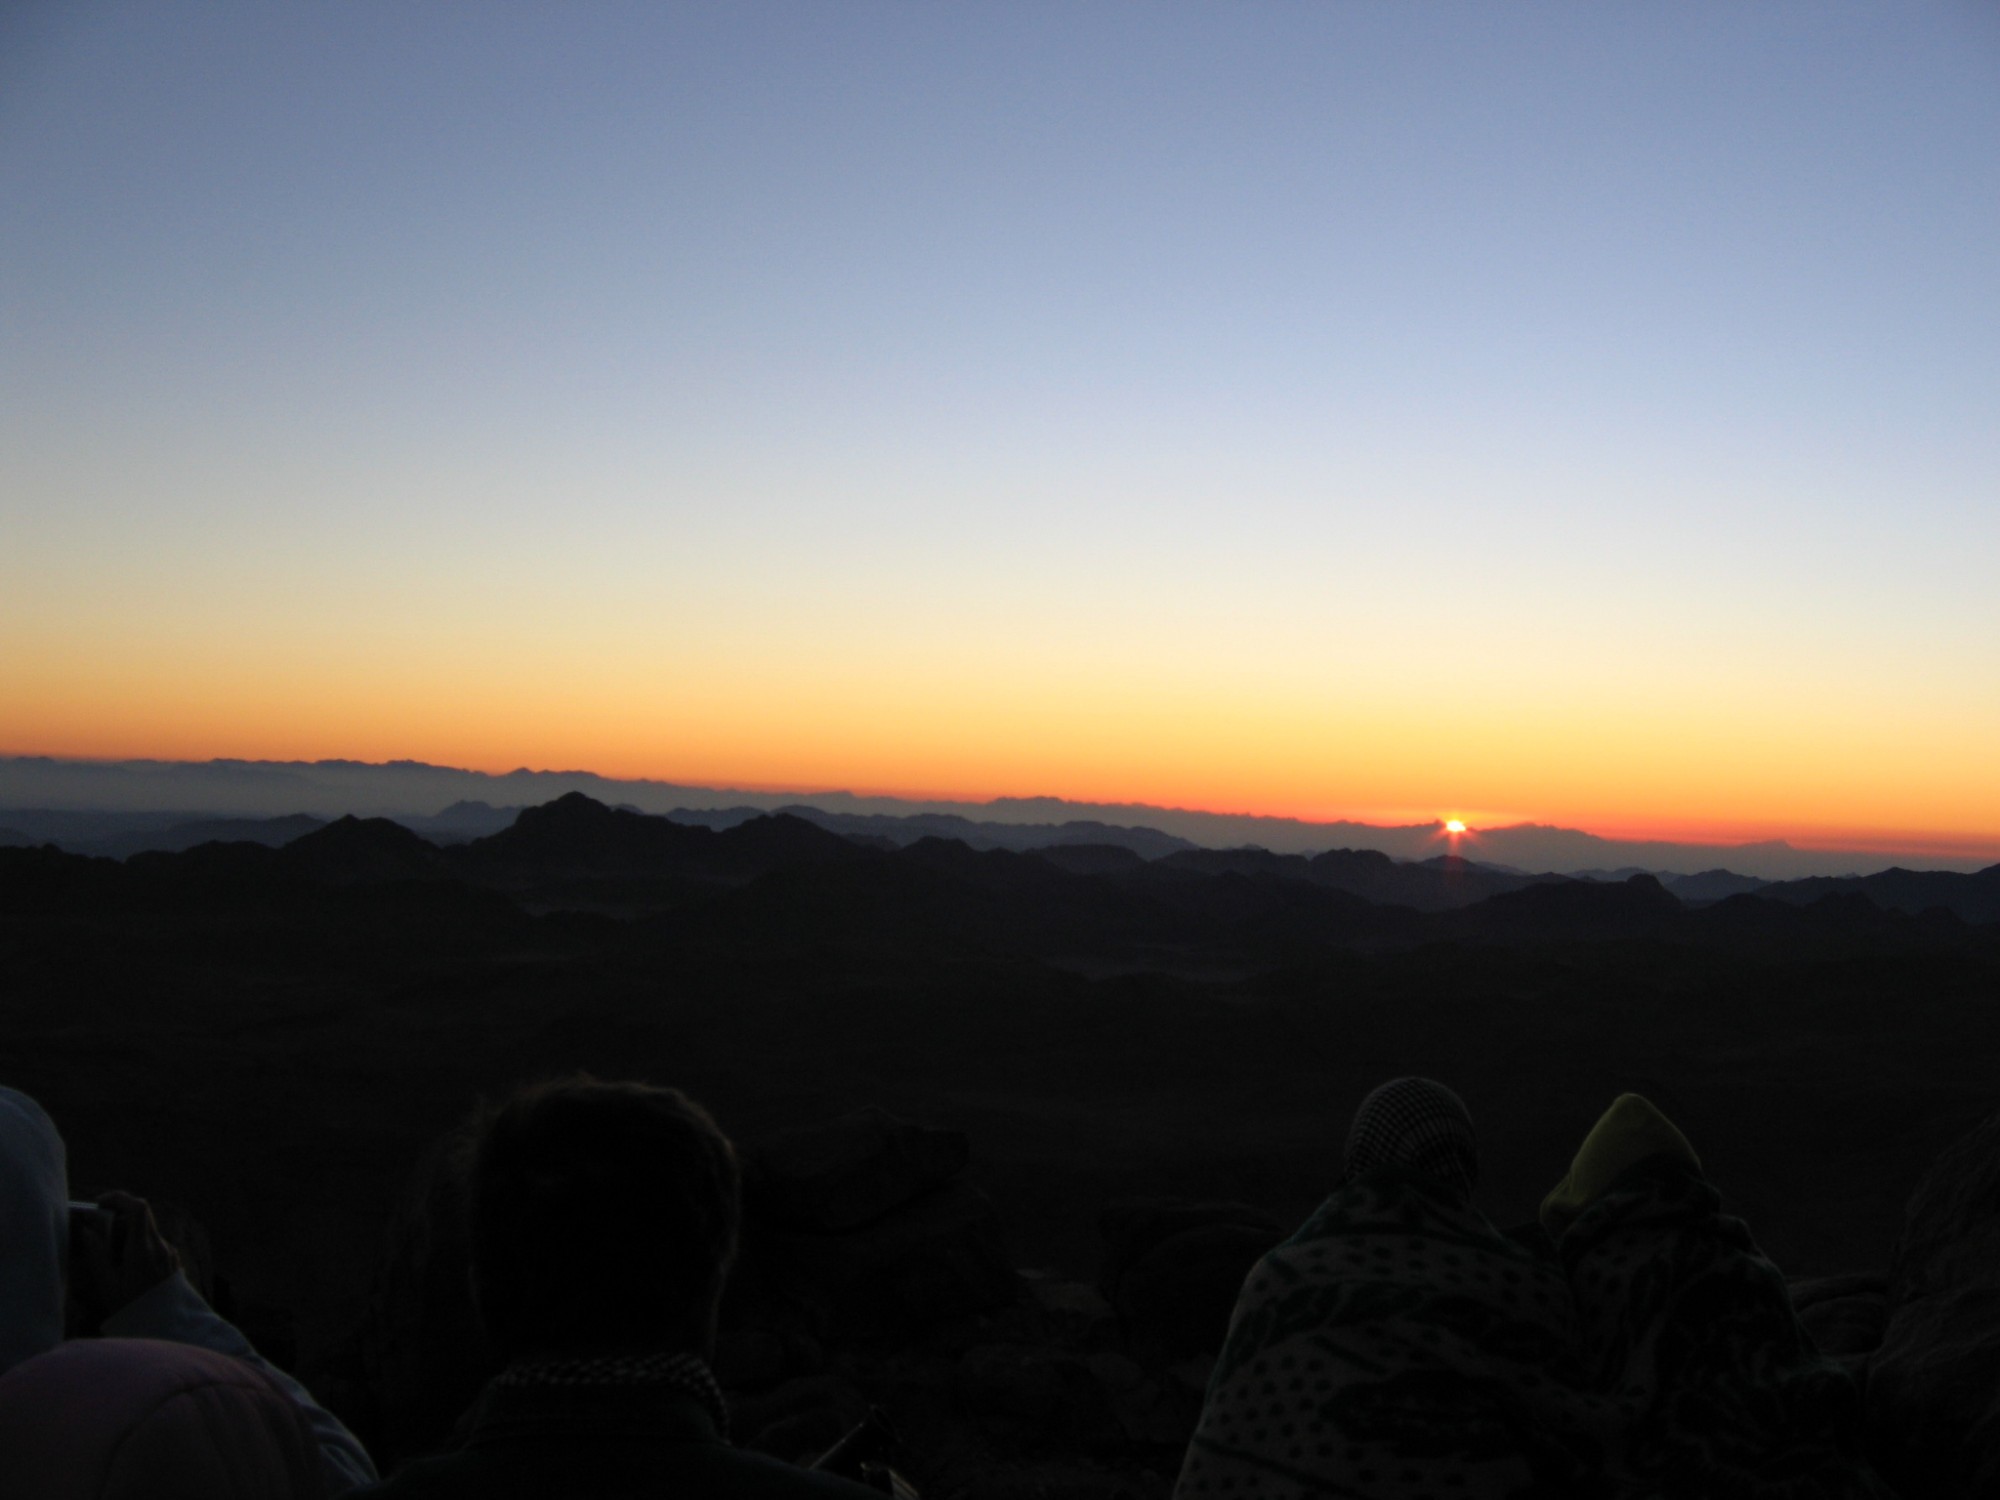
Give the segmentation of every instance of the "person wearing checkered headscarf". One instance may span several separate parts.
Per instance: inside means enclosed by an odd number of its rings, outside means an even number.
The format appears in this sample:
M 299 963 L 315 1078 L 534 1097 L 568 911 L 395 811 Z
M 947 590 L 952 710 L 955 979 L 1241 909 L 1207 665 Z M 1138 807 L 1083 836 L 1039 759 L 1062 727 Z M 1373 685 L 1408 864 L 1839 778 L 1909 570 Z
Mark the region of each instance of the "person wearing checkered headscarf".
M 1343 1162 L 1347 1179 L 1359 1178 L 1383 1166 L 1394 1165 L 1420 1171 L 1448 1184 L 1468 1199 L 1479 1181 L 1476 1138 L 1469 1111 L 1455 1091 L 1430 1079 L 1404 1076 L 1380 1085 L 1365 1098 L 1356 1112 L 1347 1139 Z

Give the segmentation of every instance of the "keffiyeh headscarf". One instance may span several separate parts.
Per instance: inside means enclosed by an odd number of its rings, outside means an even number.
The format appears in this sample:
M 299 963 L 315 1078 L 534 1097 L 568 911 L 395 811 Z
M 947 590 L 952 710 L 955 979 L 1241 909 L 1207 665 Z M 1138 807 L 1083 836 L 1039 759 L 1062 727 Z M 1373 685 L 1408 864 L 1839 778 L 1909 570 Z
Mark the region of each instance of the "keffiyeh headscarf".
M 1456 1092 L 1430 1079 L 1405 1076 L 1380 1085 L 1361 1102 L 1351 1125 L 1344 1152 L 1344 1171 L 1350 1180 L 1383 1166 L 1398 1165 L 1421 1171 L 1470 1196 L 1479 1180 L 1476 1136 L 1469 1112 Z

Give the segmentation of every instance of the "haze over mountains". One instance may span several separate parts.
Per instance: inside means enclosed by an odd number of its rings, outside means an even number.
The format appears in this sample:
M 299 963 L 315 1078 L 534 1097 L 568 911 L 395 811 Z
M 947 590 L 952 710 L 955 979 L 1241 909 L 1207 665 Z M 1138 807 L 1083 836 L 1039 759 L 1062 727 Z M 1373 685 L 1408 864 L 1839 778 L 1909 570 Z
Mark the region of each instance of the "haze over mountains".
M 975 848 L 1031 849 L 1060 844 L 1113 845 L 1153 859 L 1186 848 L 1260 848 L 1278 854 L 1314 854 L 1336 849 L 1375 850 L 1406 861 L 1454 853 L 1517 871 L 1624 876 L 1639 870 L 1688 877 L 1719 871 L 1764 880 L 1849 876 L 1889 868 L 1970 872 L 1991 861 L 1851 850 L 1798 849 L 1782 841 L 1721 845 L 1607 839 L 1579 830 L 1532 824 L 1478 831 L 1454 852 L 1437 824 L 1385 826 L 1038 798 L 999 798 L 985 802 L 926 801 L 835 792 L 759 792 L 604 777 L 592 772 L 517 770 L 501 775 L 414 762 L 88 761 L 26 756 L 0 758 L 0 842 L 54 842 L 80 851 L 121 855 L 143 848 L 186 847 L 210 837 L 253 836 L 218 832 L 192 837 L 188 825 L 219 819 L 388 817 L 442 843 L 481 837 L 510 825 L 516 810 L 577 791 L 603 802 L 722 828 L 768 811 L 791 810 L 838 833 L 905 844 L 930 836 L 958 839 Z M 1711 879 L 1716 897 L 1734 891 Z

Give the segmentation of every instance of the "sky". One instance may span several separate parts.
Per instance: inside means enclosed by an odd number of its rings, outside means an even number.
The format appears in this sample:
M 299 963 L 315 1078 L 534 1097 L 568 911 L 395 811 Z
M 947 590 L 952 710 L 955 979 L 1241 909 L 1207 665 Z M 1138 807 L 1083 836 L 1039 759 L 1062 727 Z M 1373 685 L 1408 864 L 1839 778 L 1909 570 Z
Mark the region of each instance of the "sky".
M 423 759 L 479 769 L 574 768 L 700 784 L 968 798 L 1042 795 L 1320 818 L 1553 822 L 1612 835 L 2000 853 L 2000 12 L 1979 4 L 1056 4 L 412 5 L 21 4 L 0 11 L 0 755 Z

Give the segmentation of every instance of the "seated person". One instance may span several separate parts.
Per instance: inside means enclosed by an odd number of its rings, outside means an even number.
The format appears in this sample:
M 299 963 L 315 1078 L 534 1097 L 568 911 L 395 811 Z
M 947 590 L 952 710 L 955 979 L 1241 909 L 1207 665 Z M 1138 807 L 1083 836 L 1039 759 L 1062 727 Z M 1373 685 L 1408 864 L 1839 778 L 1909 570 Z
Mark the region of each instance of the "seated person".
M 1470 1114 L 1454 1092 L 1429 1080 L 1404 1077 L 1375 1089 L 1356 1112 L 1344 1153 L 1345 1177 L 1304 1226 L 1253 1267 L 1241 1291 L 1175 1491 L 1176 1500 L 1284 1500 L 1292 1497 L 1457 1495 L 1465 1498 L 1587 1495 L 1619 1413 L 1586 1390 L 1578 1357 L 1575 1314 L 1561 1269 L 1501 1233 L 1470 1202 L 1479 1174 Z
M 862 1500 L 876 1491 L 729 1446 L 724 1400 L 708 1368 L 722 1288 L 734 1255 L 740 1215 L 739 1169 L 732 1146 L 704 1110 L 675 1090 L 579 1076 L 525 1089 L 472 1128 L 469 1193 L 472 1288 L 480 1319 L 507 1365 L 482 1394 L 457 1451 L 409 1465 L 371 1494 L 389 1500 L 670 1495 Z
M 106 1193 L 93 1211 L 73 1217 L 69 1207 L 65 1146 L 52 1121 L 32 1098 L 0 1087 L 0 1377 L 20 1369 L 15 1395 L 30 1377 L 26 1367 L 64 1342 L 66 1300 L 89 1329 L 110 1339 L 162 1340 L 202 1348 L 249 1365 L 293 1403 L 313 1435 L 325 1495 L 336 1496 L 377 1478 L 366 1451 L 340 1421 L 317 1404 L 303 1386 L 263 1359 L 239 1330 L 216 1314 L 183 1275 L 176 1252 L 162 1237 L 144 1200 L 122 1193 Z
M 1628 1416 L 1620 1456 L 1625 1475 L 1668 1500 L 1723 1495 L 1772 1500 L 1893 1500 L 1893 1493 L 1860 1456 L 1863 1407 L 1849 1374 L 1820 1354 L 1798 1322 L 1782 1272 L 1760 1252 L 1745 1222 L 1721 1213 L 1721 1200 L 1682 1133 L 1643 1097 L 1619 1096 L 1591 1130 L 1564 1180 L 1544 1199 L 1540 1217 L 1556 1245 L 1576 1303 L 1583 1370 L 1593 1388 L 1615 1397 Z
M 156 1500 L 160 1497 L 201 1496 L 206 1500 L 322 1500 L 327 1493 L 318 1437 L 300 1406 L 272 1376 L 244 1361 L 187 1344 L 145 1339 L 73 1339 L 17 1365 L 0 1379 L 0 1466 L 9 1500 Z
M 1557 1249 L 1555 1262 L 1502 1234 L 1470 1204 L 1478 1166 L 1470 1117 L 1455 1093 L 1426 1079 L 1395 1079 L 1364 1100 L 1348 1137 L 1345 1180 L 1295 1236 L 1266 1255 L 1245 1281 L 1175 1496 L 1228 1497 L 1645 1497 L 1649 1500 L 1890 1500 L 1890 1493 L 1857 1453 L 1860 1407 L 1851 1379 L 1818 1354 L 1797 1324 L 1783 1280 L 1738 1220 L 1726 1218 L 1682 1135 L 1638 1095 L 1622 1095 L 1600 1120 L 1540 1216 Z

